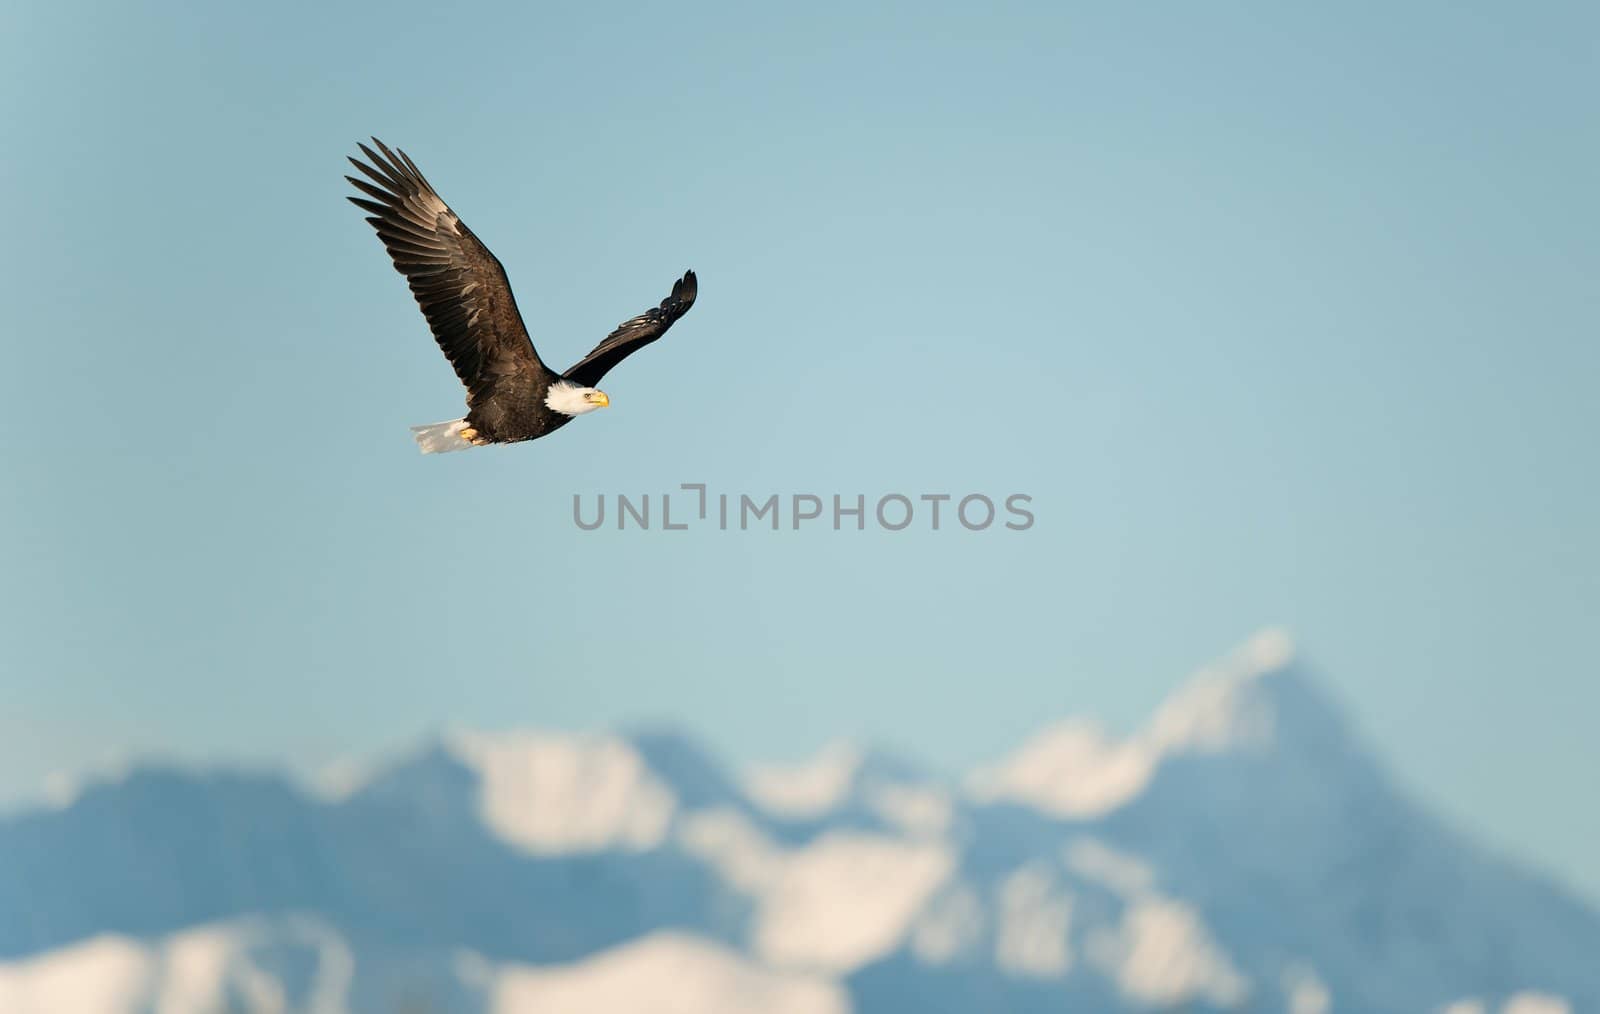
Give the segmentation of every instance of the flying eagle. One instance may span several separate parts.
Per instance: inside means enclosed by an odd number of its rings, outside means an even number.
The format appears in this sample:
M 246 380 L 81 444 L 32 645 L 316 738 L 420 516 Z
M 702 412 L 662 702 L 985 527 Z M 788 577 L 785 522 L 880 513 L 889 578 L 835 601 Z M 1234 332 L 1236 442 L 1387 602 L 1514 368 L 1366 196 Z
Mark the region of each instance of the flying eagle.
M 484 444 L 521 442 L 545 436 L 578 416 L 609 405 L 609 397 L 594 386 L 614 365 L 659 338 L 693 306 L 698 288 L 695 273 L 688 270 L 659 305 L 621 324 L 577 364 L 558 375 L 541 362 L 519 313 L 504 267 L 433 189 L 407 155 L 372 138 L 379 151 L 358 145 L 371 164 L 349 160 L 367 179 L 345 178 L 366 196 L 348 198 L 365 211 L 398 270 L 406 278 L 436 340 L 467 390 L 468 413 L 462 419 L 411 428 L 423 453 L 453 451 Z

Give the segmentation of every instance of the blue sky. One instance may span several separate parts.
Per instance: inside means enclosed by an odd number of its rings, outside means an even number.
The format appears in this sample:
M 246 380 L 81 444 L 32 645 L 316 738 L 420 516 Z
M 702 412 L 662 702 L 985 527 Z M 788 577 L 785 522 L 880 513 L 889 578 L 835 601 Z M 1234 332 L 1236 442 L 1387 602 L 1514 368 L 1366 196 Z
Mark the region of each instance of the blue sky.
M 0 184 L 7 200 L 0 464 L 0 798 L 27 798 L 47 775 L 130 753 L 315 765 L 401 745 L 447 723 L 595 728 L 656 718 L 690 725 L 733 760 L 798 757 L 835 735 L 872 737 L 952 772 L 1008 750 L 1046 718 L 1085 712 L 1128 730 L 1195 666 L 1265 625 L 1287 625 L 1404 780 L 1457 820 L 1600 897 L 1596 650 L 1600 589 L 1596 431 L 1600 14 L 1589 4 L 1120 5 L 811 5 L 785 10 L 702 4 L 463 7 L 385 5 L 13 5 L 0 12 Z M 541 353 L 563 366 L 695 267 L 702 301 L 671 335 L 606 378 L 614 406 L 538 444 L 424 460 L 405 427 L 459 415 L 462 396 L 400 280 L 344 195 L 343 156 L 370 133 L 404 147 L 507 267 Z M 660 492 L 687 481 L 748 493 L 1030 493 L 1038 522 L 1028 532 L 580 532 L 571 522 L 572 494 Z

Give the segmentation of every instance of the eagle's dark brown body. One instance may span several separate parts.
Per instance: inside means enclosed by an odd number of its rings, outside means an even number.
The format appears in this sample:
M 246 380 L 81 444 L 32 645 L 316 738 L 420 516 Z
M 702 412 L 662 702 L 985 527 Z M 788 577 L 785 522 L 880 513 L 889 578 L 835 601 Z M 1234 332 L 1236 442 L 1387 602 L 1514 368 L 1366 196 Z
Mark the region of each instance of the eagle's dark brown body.
M 658 338 L 695 303 L 698 279 L 687 271 L 660 305 L 623 323 L 576 365 L 559 375 L 542 364 L 520 315 L 504 267 L 432 188 L 408 156 L 373 139 L 378 151 L 359 145 L 371 164 L 349 159 L 367 179 L 345 177 L 366 196 L 349 199 L 365 210 L 398 270 L 407 280 L 436 340 L 467 390 L 466 430 L 475 443 L 509 443 L 535 439 L 560 428 L 574 418 L 545 404 L 552 385 L 563 383 L 590 390 L 619 361 Z

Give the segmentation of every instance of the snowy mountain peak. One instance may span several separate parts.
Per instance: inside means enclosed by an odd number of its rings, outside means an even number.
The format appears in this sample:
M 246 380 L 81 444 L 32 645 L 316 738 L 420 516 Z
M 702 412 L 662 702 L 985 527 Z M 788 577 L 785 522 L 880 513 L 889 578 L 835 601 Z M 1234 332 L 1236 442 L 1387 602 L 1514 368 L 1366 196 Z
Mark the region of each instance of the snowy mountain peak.
M 1113 739 L 1092 723 L 1076 718 L 1047 728 L 1002 762 L 972 773 L 965 788 L 977 802 L 1022 803 L 1058 819 L 1094 818 L 1112 812 L 1140 795 L 1164 762 L 1177 755 L 1269 750 L 1289 739 L 1297 743 L 1345 743 L 1343 717 L 1300 673 L 1293 640 L 1284 630 L 1273 628 L 1255 634 L 1219 660 L 1201 669 L 1162 705 L 1147 726 L 1127 739 Z
M 1296 655 L 1297 649 L 1291 634 L 1285 628 L 1269 627 L 1257 632 L 1238 647 L 1230 658 L 1234 663 L 1259 674 L 1281 669 L 1289 664 Z
M 953 816 L 954 799 L 948 787 L 916 766 L 887 752 L 864 749 L 848 741 L 833 741 L 808 760 L 790 765 L 769 764 L 752 766 L 743 773 L 743 794 L 770 818 L 802 827 L 826 820 L 841 820 L 859 827 L 874 827 L 918 837 L 945 833 Z
M 485 824 L 502 839 L 529 852 L 543 854 L 614 848 L 641 850 L 657 846 L 666 834 L 678 802 L 670 788 L 658 779 L 632 744 L 620 737 L 513 732 L 454 732 L 445 739 L 445 749 L 458 761 L 478 775 L 478 809 Z
M 1261 745 L 1272 741 L 1277 715 L 1271 691 L 1262 684 L 1287 673 L 1294 659 L 1294 645 L 1288 634 L 1280 629 L 1270 629 L 1257 633 L 1216 663 L 1204 668 L 1160 708 L 1144 735 L 1162 752 L 1189 749 L 1211 752 L 1233 747 Z
M 1139 793 L 1147 782 L 1159 756 L 1140 740 L 1111 740 L 1097 725 L 1081 720 L 1069 720 L 1043 730 L 1009 758 L 997 765 L 977 770 L 967 781 L 968 794 L 979 802 L 1012 802 L 1030 804 L 1050 815 L 1061 818 L 1093 817 L 1111 811 Z
M 849 741 L 835 741 L 826 745 L 813 757 L 796 764 L 762 764 L 751 766 L 744 774 L 743 787 L 752 800 L 774 814 L 802 819 L 820 816 L 842 803 L 853 787 L 865 757 L 864 751 Z
M 1219 661 L 1202 669 L 1161 707 L 1141 736 L 1162 755 L 1237 753 L 1260 754 L 1290 749 L 1306 757 L 1360 754 L 1364 749 L 1351 731 L 1343 710 L 1320 689 L 1287 634 L 1276 629 L 1257 634 Z

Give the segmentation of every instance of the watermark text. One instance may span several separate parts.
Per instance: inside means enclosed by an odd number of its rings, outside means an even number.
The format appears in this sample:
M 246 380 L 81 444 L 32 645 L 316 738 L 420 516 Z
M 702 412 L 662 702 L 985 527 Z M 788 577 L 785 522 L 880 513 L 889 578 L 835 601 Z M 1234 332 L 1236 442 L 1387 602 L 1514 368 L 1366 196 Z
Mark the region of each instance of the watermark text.
M 769 493 L 762 495 L 710 491 L 706 483 L 682 483 L 678 491 L 655 494 L 573 494 L 573 522 L 580 530 L 688 531 L 691 527 L 721 531 L 881 530 L 891 532 L 911 530 L 984 532 L 991 530 L 1028 531 L 1035 525 L 1031 494 L 1020 493 L 992 496 L 982 493 L 886 493 L 871 497 L 867 494 Z

